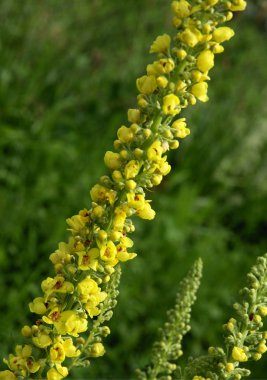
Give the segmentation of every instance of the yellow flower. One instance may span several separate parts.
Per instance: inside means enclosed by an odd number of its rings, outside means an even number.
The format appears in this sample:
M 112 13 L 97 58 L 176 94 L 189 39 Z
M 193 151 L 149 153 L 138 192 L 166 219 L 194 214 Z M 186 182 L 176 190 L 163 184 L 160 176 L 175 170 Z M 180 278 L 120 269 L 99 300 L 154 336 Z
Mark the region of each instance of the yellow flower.
M 47 380 L 60 380 L 68 376 L 68 371 L 67 367 L 63 367 L 59 364 L 56 364 L 56 368 L 52 368 L 48 370 L 47 375 Z
M 111 241 L 108 241 L 108 242 L 104 244 L 100 244 L 100 255 L 101 259 L 110 265 L 114 265 L 117 263 L 116 254 L 117 252 L 115 244 Z
M 59 247 L 55 252 L 51 254 L 49 258 L 52 262 L 53 264 L 66 263 L 70 262 L 71 258 L 70 252 L 71 253 L 73 248 L 73 244 L 69 244 L 62 242 L 60 244 L 59 242 Z
M 42 332 L 38 334 L 38 336 L 32 338 L 34 345 L 40 348 L 45 348 L 51 345 L 52 344 L 52 340 L 49 335 L 44 332 Z
M 190 15 L 190 11 L 191 7 L 189 3 L 188 2 L 184 0 L 179 0 L 181 1 L 173 1 L 172 4 L 172 9 L 175 14 L 180 18 L 188 17 Z
M 9 368 L 13 371 L 22 370 L 25 366 L 25 362 L 23 358 L 19 356 L 16 356 L 12 354 L 9 354 L 8 359 L 3 359 L 3 362 L 8 365 Z
M 179 36 L 180 40 L 190 47 L 194 47 L 201 39 L 201 33 L 194 28 L 186 28 Z
M 119 244 L 117 247 L 117 257 L 120 261 L 124 262 L 132 259 L 136 257 L 138 255 L 135 253 L 131 253 L 127 252 L 127 246 L 124 244 Z
M 85 279 L 78 283 L 77 288 L 79 293 L 79 297 L 81 301 L 81 302 L 86 303 L 92 294 L 96 294 L 99 290 L 98 285 L 92 278 L 88 277 L 85 278 Z
M 56 364 L 56 368 L 59 373 L 64 377 L 66 377 L 68 374 L 68 369 L 65 367 L 60 366 L 62 365 Z
M 79 214 L 78 214 L 82 221 L 83 219 L 84 223 L 88 222 L 89 220 L 89 212 L 85 207 L 84 209 L 79 211 Z
M 177 96 L 173 94 L 169 94 L 169 95 L 164 96 L 163 100 L 163 104 L 162 108 L 164 113 L 167 115 L 169 115 L 174 116 L 180 112 L 180 107 L 177 107 L 180 105 L 180 101 L 178 97 Z
M 137 210 L 136 215 L 138 215 L 140 218 L 150 220 L 154 219 L 156 212 L 151 208 L 150 203 L 146 202 L 144 206 L 141 208 Z
M 153 142 L 147 150 L 147 158 L 152 161 L 157 161 L 160 159 L 163 152 L 163 150 L 161 142 L 158 140 L 157 140 Z
M 215 30 L 213 33 L 213 39 L 218 43 L 220 43 L 226 41 L 230 39 L 234 36 L 235 33 L 234 32 L 231 28 L 227 27 L 220 27 L 216 29 Z
M 115 170 L 120 168 L 122 164 L 120 157 L 121 156 L 117 153 L 111 152 L 112 151 L 107 151 L 105 154 L 104 158 L 104 162 L 107 167 L 111 169 Z
M 140 93 L 149 95 L 150 94 L 151 94 L 156 90 L 157 86 L 156 77 L 153 75 L 145 75 L 137 79 L 136 83 L 137 87 L 140 92 Z
M 4 371 L 0 371 L 0 380 L 17 380 L 17 377 L 13 374 L 14 373 L 8 370 L 6 370 Z
M 175 130 L 175 137 L 180 138 L 184 138 L 188 135 L 190 134 L 190 129 L 185 127 L 187 126 L 186 125 L 185 118 L 182 118 L 177 120 L 172 124 L 172 128 L 176 129 Z
M 172 71 L 173 71 L 175 67 L 175 63 L 174 63 L 173 59 L 169 58 L 163 58 L 161 59 L 155 63 L 158 67 L 159 71 L 161 71 L 161 74 L 168 74 Z
M 20 346 L 22 345 L 17 345 L 15 349 L 17 355 L 22 357 L 23 358 L 29 358 L 27 357 L 31 356 L 32 352 L 32 346 L 28 345 Z
M 97 184 L 91 189 L 90 193 L 91 197 L 94 202 L 108 202 L 112 205 L 115 201 L 117 193 L 116 192 L 101 185 Z
M 87 270 L 91 268 L 92 269 L 96 271 L 97 269 L 98 260 L 95 258 L 99 257 L 99 249 L 97 248 L 92 248 L 88 252 L 82 251 L 84 252 L 77 252 L 78 258 L 78 268 L 81 270 Z
M 58 333 L 64 335 L 68 334 L 72 336 L 77 337 L 79 333 L 83 332 L 87 330 L 87 322 L 86 318 L 83 317 L 78 315 L 76 311 L 70 310 L 68 310 L 61 313 L 59 318 L 54 324 L 56 328 Z
M 79 216 L 80 215 L 75 215 L 65 221 L 68 222 L 66 223 L 70 226 L 70 230 L 74 232 L 79 232 L 81 230 L 85 227 L 85 223 L 84 222 Z
M 207 102 L 209 98 L 208 98 L 207 94 L 208 88 L 208 84 L 205 82 L 199 82 L 201 83 L 194 84 L 191 89 L 191 93 L 197 98 L 201 101 L 203 102 Z
M 64 350 L 66 356 L 69 357 L 76 357 L 80 355 L 80 350 L 75 347 L 71 338 L 66 338 L 62 343 Z
M 94 303 L 89 302 L 85 304 L 85 308 L 88 313 L 88 314 L 90 317 L 91 318 L 95 317 L 95 316 L 99 315 L 100 311 L 99 308 L 96 307 Z
M 125 211 L 124 208 L 119 206 L 118 208 L 117 206 L 114 212 L 113 227 L 115 230 L 122 231 L 123 229 L 126 217 L 127 216 Z
M 234 2 L 230 3 L 228 10 L 229 9 L 231 11 L 242 11 L 246 9 L 247 4 L 245 0 L 238 0 L 237 2 L 233 3 Z
M 145 202 L 145 198 L 144 195 L 141 194 L 129 193 L 128 192 L 127 197 L 128 204 L 130 208 L 139 209 L 143 207 L 144 207 Z
M 175 66 L 173 59 L 169 58 L 163 58 L 157 61 L 156 61 L 152 64 L 147 65 L 147 74 L 150 76 L 158 76 L 164 74 L 169 74 L 170 72 L 174 70 Z
M 204 50 L 198 55 L 197 60 L 197 65 L 198 69 L 202 71 L 202 72 L 206 72 L 210 70 L 214 65 L 214 54 L 209 50 Z
M 44 298 L 40 297 L 38 297 L 34 299 L 33 302 L 29 303 L 29 308 L 32 313 L 41 314 L 45 314 L 47 310 L 47 307 L 46 307 Z
M 171 171 L 171 167 L 166 160 L 167 158 L 167 156 L 165 156 L 158 162 L 157 167 L 158 165 L 158 171 L 164 176 L 165 176 Z
M 130 160 L 126 165 L 124 169 L 124 174 L 126 179 L 128 179 L 135 178 L 139 172 L 140 166 L 139 162 L 135 160 Z
M 56 363 L 60 363 L 64 361 L 65 359 L 65 353 L 63 345 L 61 343 L 57 342 L 50 348 L 50 358 L 52 362 Z
M 242 362 L 246 362 L 248 359 L 246 354 L 243 348 L 235 346 L 232 351 L 232 356 L 235 361 Z
M 167 34 L 163 34 L 163 35 L 158 36 L 152 44 L 150 48 L 150 53 L 166 53 L 170 46 L 171 41 L 171 37 Z
M 60 380 L 64 377 L 54 368 L 52 368 L 48 370 L 47 375 L 47 380 Z
M 75 233 L 76 232 L 78 232 L 84 228 L 86 224 L 89 220 L 89 215 L 88 210 L 84 209 L 85 210 L 81 210 L 78 215 L 75 215 L 70 218 L 69 218 L 66 220 L 67 224 L 71 227 L 70 230 Z
M 78 287 L 79 297 L 81 301 L 81 302 L 86 303 L 85 307 L 90 317 L 92 318 L 100 313 L 100 311 L 97 307 L 100 303 L 104 301 L 107 296 L 106 292 L 101 292 L 101 289 L 100 289 L 95 281 L 89 277 L 87 277 L 78 284 L 77 289 Z
M 32 346 L 28 345 L 23 346 L 19 345 L 17 345 L 15 350 L 17 355 L 18 356 L 10 355 L 9 354 L 9 359 L 8 361 L 4 360 L 8 365 L 10 369 L 14 370 L 12 371 L 20 370 L 22 375 L 25 371 L 26 370 L 30 372 L 30 373 L 34 373 L 38 371 L 40 367 L 40 362 L 36 361 L 31 357 L 32 353 Z
M 27 358 L 27 360 L 25 360 L 26 367 L 30 373 L 35 373 L 39 371 L 40 367 L 40 363 L 38 361 L 34 361 L 31 357 Z
M 133 247 L 133 240 L 128 237 L 124 236 L 122 236 L 120 240 L 120 243 L 124 245 L 126 248 L 130 248 Z
M 119 140 L 124 143 L 128 143 L 132 141 L 134 136 L 133 131 L 129 128 L 125 127 L 127 126 L 123 126 L 119 128 L 117 134 Z
M 94 343 L 91 348 L 91 350 L 90 355 L 94 357 L 99 357 L 104 355 L 105 354 L 105 350 L 103 344 L 101 343 Z
M 74 287 L 72 283 L 64 280 L 66 279 L 62 276 L 56 276 L 55 278 L 51 278 L 49 277 L 43 281 L 42 280 L 41 287 L 42 289 L 45 294 L 45 300 L 47 300 L 50 295 L 54 293 L 73 293 L 74 289 Z
M 157 84 L 159 88 L 166 88 L 168 84 L 168 80 L 167 78 L 163 76 L 159 76 L 157 79 Z
M 48 314 L 48 315 L 42 317 L 42 320 L 48 324 L 53 324 L 57 321 L 59 320 L 60 316 L 60 311 L 59 307 L 55 306 L 57 307 L 52 308 L 52 309 Z
M 186 89 L 187 85 L 185 81 L 179 80 L 178 80 L 175 87 L 176 91 L 184 92 Z

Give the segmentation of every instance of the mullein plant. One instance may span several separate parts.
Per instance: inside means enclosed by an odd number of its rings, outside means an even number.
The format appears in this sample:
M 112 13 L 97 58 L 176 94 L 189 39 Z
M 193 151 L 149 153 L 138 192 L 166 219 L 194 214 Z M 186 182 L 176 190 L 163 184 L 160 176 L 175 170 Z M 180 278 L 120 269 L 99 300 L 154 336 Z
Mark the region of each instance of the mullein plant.
M 202 263 L 201 259 L 198 259 L 186 276 L 181 282 L 178 290 L 176 303 L 174 308 L 168 311 L 167 316 L 168 318 L 162 329 L 159 330 L 160 339 L 154 343 L 153 348 L 152 346 L 151 362 L 143 371 L 137 369 L 137 375 L 140 380 L 144 380 L 161 379 L 173 373 L 177 370 L 176 361 L 183 355 L 182 346 L 182 341 L 183 337 L 190 329 L 190 324 L 191 308 L 196 299 L 196 293 L 199 287 L 202 273 Z
M 240 291 L 241 301 L 233 305 L 235 315 L 223 326 L 224 332 L 224 347 L 210 347 L 207 354 L 196 358 L 190 358 L 184 369 L 177 365 L 177 361 L 182 354 L 181 345 L 182 338 L 189 329 L 190 310 L 198 287 L 201 267 L 197 261 L 191 271 L 182 283 L 175 308 L 169 312 L 168 319 L 160 333 L 160 340 L 154 344 L 152 352 L 151 362 L 143 371 L 137 370 L 139 380 L 152 380 L 156 379 L 167 380 L 238 380 L 251 374 L 250 370 L 244 367 L 247 361 L 258 361 L 267 350 L 266 342 L 267 338 L 267 331 L 263 327 L 263 318 L 267 316 L 267 253 L 263 256 L 258 258 L 256 263 L 247 276 L 247 285 Z
M 244 0 L 181 0 L 172 2 L 174 32 L 172 36 L 165 34 L 158 36 L 151 45 L 150 52 L 156 58 L 146 67 L 146 74 L 136 80 L 138 92 L 136 108 L 128 110 L 128 123 L 118 129 L 117 138 L 114 142 L 114 151 L 107 151 L 104 157 L 104 162 L 108 170 L 108 175 L 102 176 L 90 192 L 91 202 L 90 206 L 67 220 L 70 236 L 69 241 L 60 243 L 57 250 L 49 256 L 54 266 L 55 276 L 46 278 L 41 284 L 42 294 L 29 304 L 30 311 L 35 315 L 35 324 L 22 327 L 23 343 L 15 347 L 15 352 L 4 359 L 9 369 L 0 372 L 0 379 L 10 380 L 37 379 L 59 380 L 68 376 L 71 367 L 89 365 L 89 359 L 104 355 L 105 351 L 103 340 L 110 332 L 105 323 L 112 315 L 112 309 L 115 305 L 120 263 L 133 259 L 138 255 L 132 251 L 133 242 L 129 236 L 134 230 L 132 217 L 136 216 L 142 219 L 152 220 L 155 216 L 150 200 L 146 199 L 146 191 L 160 184 L 162 180 L 170 171 L 171 167 L 167 161 L 167 150 L 178 148 L 181 139 L 185 138 L 190 132 L 185 118 L 180 116 L 181 111 L 199 100 L 205 103 L 208 99 L 209 70 L 214 66 L 214 56 L 224 51 L 222 43 L 232 38 L 235 32 L 224 24 L 232 19 L 233 12 L 245 10 L 247 4 Z

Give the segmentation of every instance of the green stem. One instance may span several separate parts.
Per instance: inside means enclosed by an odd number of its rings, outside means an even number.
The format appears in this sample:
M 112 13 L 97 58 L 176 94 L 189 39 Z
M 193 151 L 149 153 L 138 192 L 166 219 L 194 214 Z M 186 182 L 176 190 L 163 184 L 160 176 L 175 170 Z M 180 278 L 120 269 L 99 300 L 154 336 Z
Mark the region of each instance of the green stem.
M 158 128 L 161 123 L 163 117 L 159 114 L 160 115 L 157 115 L 151 127 L 151 131 L 154 133 L 156 133 L 158 129 Z

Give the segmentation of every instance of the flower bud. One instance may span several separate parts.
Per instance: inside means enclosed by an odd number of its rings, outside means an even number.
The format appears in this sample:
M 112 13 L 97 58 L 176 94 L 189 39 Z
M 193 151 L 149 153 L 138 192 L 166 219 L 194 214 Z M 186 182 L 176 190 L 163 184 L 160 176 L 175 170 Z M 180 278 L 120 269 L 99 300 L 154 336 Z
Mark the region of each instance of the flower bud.
M 214 65 L 214 54 L 209 50 L 204 50 L 198 55 L 197 60 L 197 66 L 199 70 L 205 73 L 206 72 L 210 70 Z
M 145 75 L 137 79 L 136 83 L 137 87 L 140 92 L 140 93 L 148 95 L 153 93 L 156 90 L 157 86 L 156 77 L 153 75 Z
M 260 343 L 258 347 L 257 351 L 261 354 L 265 353 L 267 351 L 267 347 L 264 343 Z
M 97 238 L 101 241 L 103 241 L 107 239 L 107 232 L 103 230 L 100 230 L 97 234 Z
M 134 180 L 127 180 L 125 184 L 126 184 L 126 188 L 129 190 L 133 190 L 135 189 L 137 184 L 136 183 Z
M 242 362 L 246 362 L 248 359 L 246 354 L 243 348 L 235 346 L 232 351 L 232 356 L 235 361 Z
M 129 109 L 128 112 L 128 121 L 131 123 L 139 123 L 140 119 L 140 110 L 138 109 Z
M 267 306 L 260 306 L 258 309 L 260 314 L 261 314 L 262 317 L 267 316 Z
M 27 338 L 31 337 L 32 333 L 32 330 L 30 326 L 25 325 L 21 330 L 21 334 L 25 337 Z
M 153 43 L 150 48 L 150 53 L 166 53 L 170 46 L 171 41 L 171 37 L 167 34 L 163 34 L 163 35 L 158 36 Z
M 228 372 L 228 373 L 233 371 L 234 369 L 235 368 L 233 363 L 230 362 L 226 364 L 225 367 L 226 372 Z
M 262 356 L 262 354 L 258 352 L 259 353 L 254 353 L 252 356 L 252 358 L 256 361 L 260 360 Z
M 177 56 L 181 61 L 184 60 L 187 55 L 187 52 L 183 49 L 179 49 L 176 53 Z
M 103 326 L 101 329 L 101 334 L 103 337 L 107 337 L 110 333 L 110 328 L 107 326 Z
M 180 100 L 177 96 L 173 94 L 168 94 L 170 95 L 166 95 L 163 99 L 163 105 L 162 107 L 164 114 L 174 116 L 180 112 L 179 106 L 180 104 Z
M 128 143 L 132 141 L 134 136 L 133 131 L 129 128 L 125 126 L 121 126 L 118 131 L 117 134 L 119 140 L 124 143 Z
M 118 153 L 110 152 L 112 151 L 107 151 L 105 154 L 104 158 L 104 162 L 107 167 L 114 170 L 118 169 L 121 167 L 121 163 L 120 156 Z
M 159 76 L 157 79 L 157 83 L 158 87 L 162 88 L 166 88 L 168 84 L 168 80 L 167 78 L 163 76 Z
M 216 29 L 215 30 L 213 33 L 213 37 L 214 41 L 218 42 L 219 43 L 226 41 L 230 39 L 234 36 L 235 33 L 234 32 L 231 28 L 227 27 L 220 27 Z

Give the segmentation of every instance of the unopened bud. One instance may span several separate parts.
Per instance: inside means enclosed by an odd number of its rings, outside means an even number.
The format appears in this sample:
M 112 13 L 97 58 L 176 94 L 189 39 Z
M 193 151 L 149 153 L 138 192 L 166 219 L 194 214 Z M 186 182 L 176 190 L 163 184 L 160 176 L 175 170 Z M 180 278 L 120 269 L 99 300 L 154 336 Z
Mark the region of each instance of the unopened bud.
M 21 330 L 22 335 L 27 338 L 30 337 L 31 337 L 32 333 L 32 330 L 30 326 L 25 325 Z

